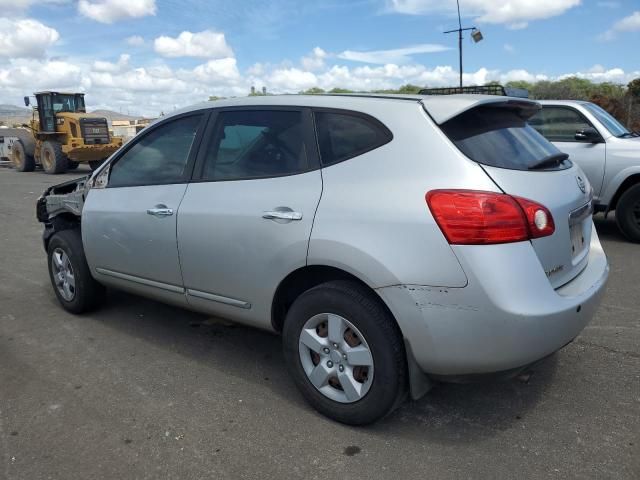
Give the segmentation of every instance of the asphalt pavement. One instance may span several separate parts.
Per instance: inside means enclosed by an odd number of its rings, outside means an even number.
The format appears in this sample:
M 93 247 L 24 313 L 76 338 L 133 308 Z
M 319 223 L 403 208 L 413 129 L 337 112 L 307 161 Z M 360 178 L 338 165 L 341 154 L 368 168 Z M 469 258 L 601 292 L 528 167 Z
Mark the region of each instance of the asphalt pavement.
M 35 218 L 35 200 L 47 186 L 81 175 L 81 171 L 57 176 L 0 168 L 0 479 L 205 479 L 242 478 L 367 479 L 554 478 L 640 479 L 640 245 L 628 243 L 617 230 L 614 219 L 596 218 L 596 224 L 611 264 L 611 275 L 606 295 L 593 321 L 573 343 L 541 364 L 529 374 L 507 382 L 466 385 L 438 385 L 420 401 L 407 403 L 373 427 L 353 428 L 337 424 L 316 413 L 304 401 L 287 374 L 278 336 L 113 291 L 103 309 L 85 316 L 73 316 L 60 308 L 49 283 L 40 225 Z

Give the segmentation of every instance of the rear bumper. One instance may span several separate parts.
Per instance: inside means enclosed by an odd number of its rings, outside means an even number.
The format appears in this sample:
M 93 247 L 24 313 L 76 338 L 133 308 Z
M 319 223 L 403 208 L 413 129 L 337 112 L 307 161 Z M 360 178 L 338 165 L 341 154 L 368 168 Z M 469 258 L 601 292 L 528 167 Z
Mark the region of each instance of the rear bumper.
M 587 266 L 577 277 L 559 289 L 553 289 L 530 243 L 526 242 L 491 246 L 455 246 L 454 250 L 469 279 L 468 287 L 461 288 L 432 287 L 405 285 L 381 288 L 377 290 L 394 314 L 411 348 L 417 364 L 425 373 L 439 376 L 483 374 L 514 369 L 528 365 L 553 353 L 574 339 L 591 320 L 602 296 L 609 272 L 608 263 L 594 228 Z

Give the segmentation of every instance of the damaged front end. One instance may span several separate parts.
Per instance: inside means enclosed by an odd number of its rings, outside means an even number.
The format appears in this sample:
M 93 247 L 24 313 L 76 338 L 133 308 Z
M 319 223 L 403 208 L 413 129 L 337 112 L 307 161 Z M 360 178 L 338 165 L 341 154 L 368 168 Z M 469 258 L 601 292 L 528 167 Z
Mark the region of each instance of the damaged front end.
M 44 246 L 46 251 L 49 238 L 57 231 L 73 228 L 78 228 L 80 224 L 81 214 L 84 203 L 89 188 L 89 182 L 90 176 L 88 175 L 83 177 L 56 185 L 50 187 L 38 198 L 36 206 L 36 214 L 38 221 L 45 225 L 45 229 L 43 235 Z

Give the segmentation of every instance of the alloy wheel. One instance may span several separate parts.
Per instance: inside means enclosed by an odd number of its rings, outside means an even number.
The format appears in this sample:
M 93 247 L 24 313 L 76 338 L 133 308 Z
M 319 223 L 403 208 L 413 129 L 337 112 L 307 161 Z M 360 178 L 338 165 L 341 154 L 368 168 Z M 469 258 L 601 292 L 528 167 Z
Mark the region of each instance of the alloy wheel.
M 342 403 L 352 403 L 361 400 L 368 392 L 372 384 L 374 372 L 374 365 L 373 356 L 370 348 L 361 332 L 348 320 L 337 314 L 323 313 L 314 316 L 307 321 L 300 332 L 299 343 L 299 355 L 303 369 L 312 385 L 327 398 Z
M 68 302 L 70 302 L 74 299 L 76 292 L 76 287 L 74 271 L 68 256 L 62 249 L 56 248 L 53 253 L 51 259 L 53 277 L 55 286 L 62 298 Z

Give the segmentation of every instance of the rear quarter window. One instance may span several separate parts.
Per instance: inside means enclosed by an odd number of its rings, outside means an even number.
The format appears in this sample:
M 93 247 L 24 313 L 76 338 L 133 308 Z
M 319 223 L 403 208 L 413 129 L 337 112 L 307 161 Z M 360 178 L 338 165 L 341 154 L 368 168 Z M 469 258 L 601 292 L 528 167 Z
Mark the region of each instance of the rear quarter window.
M 476 162 L 489 166 L 515 170 L 528 170 L 543 159 L 561 152 L 558 149 L 527 123 L 527 119 L 522 116 L 517 109 L 512 109 L 501 107 L 485 107 L 476 108 L 463 113 L 444 123 L 441 127 L 443 131 L 462 153 Z M 571 163 L 567 161 L 559 165 L 558 169 L 570 168 Z
M 367 115 L 354 112 L 318 111 L 314 112 L 319 149 L 323 166 L 328 166 L 358 156 L 375 149 L 391 141 L 393 137 L 389 129 L 376 119 Z

